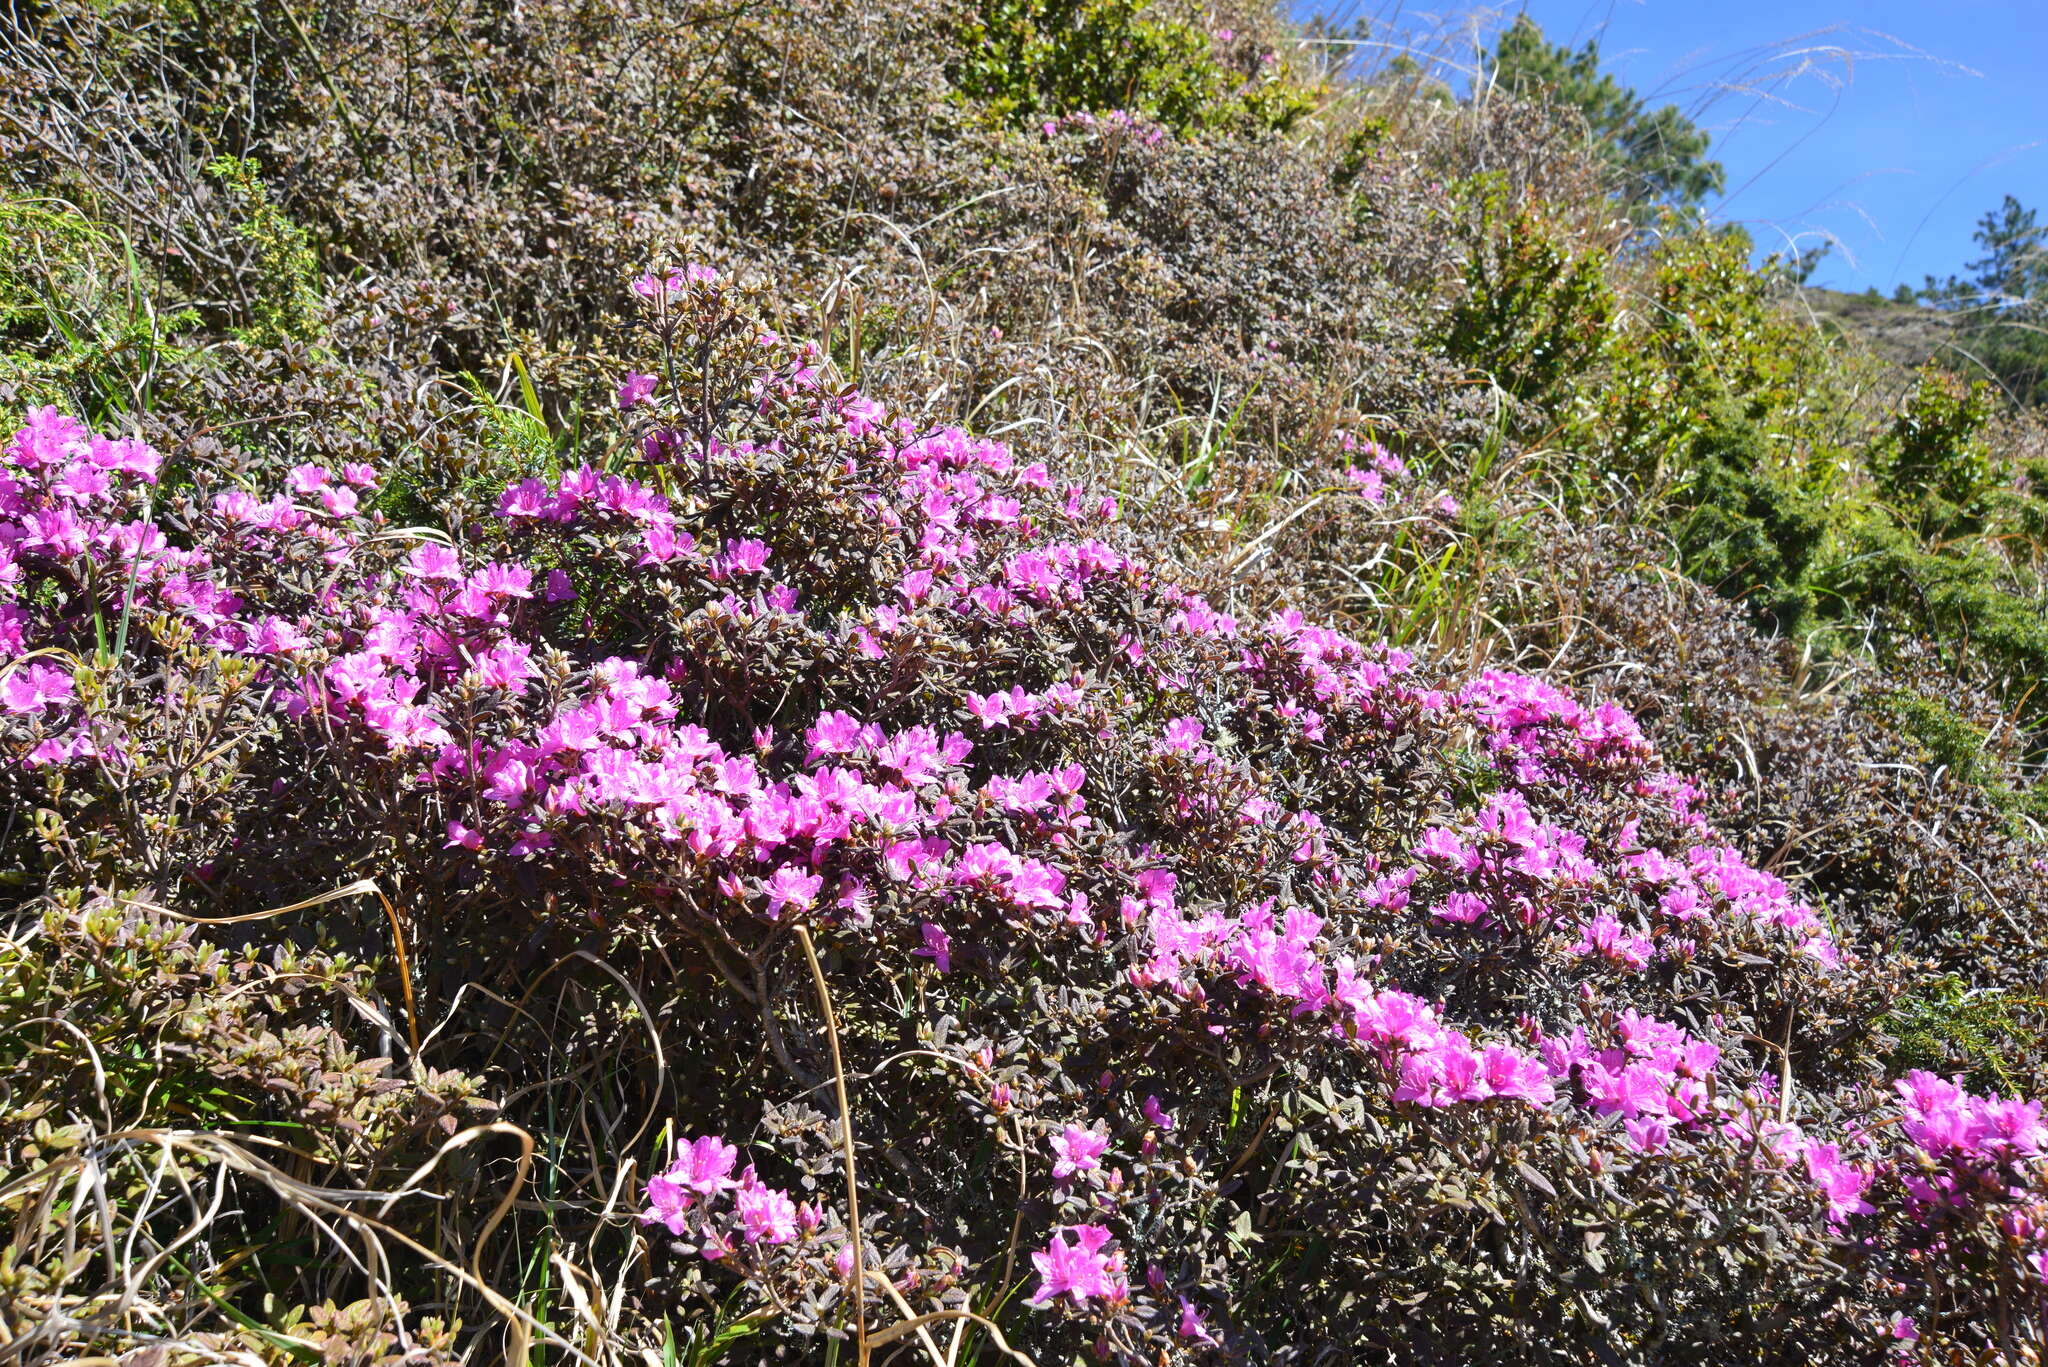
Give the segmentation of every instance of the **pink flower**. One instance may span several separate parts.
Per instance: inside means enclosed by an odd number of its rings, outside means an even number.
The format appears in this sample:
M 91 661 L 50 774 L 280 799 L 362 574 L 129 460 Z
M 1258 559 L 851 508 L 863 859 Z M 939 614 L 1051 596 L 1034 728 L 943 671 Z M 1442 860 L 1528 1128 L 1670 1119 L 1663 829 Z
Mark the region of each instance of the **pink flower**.
M 664 1175 L 700 1196 L 708 1198 L 738 1185 L 730 1178 L 738 1153 L 735 1147 L 725 1143 L 719 1136 L 703 1136 L 683 1145 L 679 1142 L 675 1160 Z
M 823 881 L 822 875 L 808 873 L 793 865 L 786 865 L 776 870 L 765 882 L 763 888 L 768 900 L 768 914 L 771 918 L 779 916 L 786 907 L 806 910 L 814 906 Z
M 31 663 L 8 674 L 0 683 L 0 706 L 10 713 L 27 714 L 40 712 L 52 706 L 74 702 L 74 683 L 71 675 L 58 667 L 36 663 Z
M 1641 969 L 1649 962 L 1653 949 L 1651 942 L 1643 937 L 1628 934 L 1612 913 L 1601 912 L 1585 925 L 1581 938 L 1570 951 L 1580 955 L 1594 954 L 1614 964 L 1632 969 Z
M 1489 911 L 1487 904 L 1480 896 L 1467 892 L 1455 892 L 1448 895 L 1443 906 L 1434 910 L 1433 915 L 1443 921 L 1464 924 L 1475 924 L 1485 919 Z
M 1206 1328 L 1203 1317 L 1194 1304 L 1187 1297 L 1179 1297 L 1180 1314 L 1177 1331 L 1182 1339 L 1214 1347 L 1216 1340 Z
M 656 386 L 656 378 L 651 374 L 629 372 L 618 390 L 618 404 L 621 410 L 631 409 L 651 396 Z
M 302 649 L 310 644 L 309 638 L 292 622 L 281 617 L 265 616 L 251 623 L 244 649 L 251 654 L 282 654 Z
M 727 542 L 722 555 L 713 562 L 712 578 L 721 578 L 736 574 L 753 574 L 762 571 L 770 557 L 769 547 L 756 539 L 735 539 Z
M 54 406 L 45 405 L 29 412 L 24 426 L 15 433 L 4 453 L 5 463 L 24 469 L 34 470 L 74 460 L 84 453 L 90 439 L 88 429 L 76 420 L 59 412 Z
M 1360 468 L 1353 468 L 1346 471 L 1347 478 L 1357 487 L 1360 495 L 1368 504 L 1379 505 L 1385 502 L 1384 476 L 1376 470 Z
M 462 576 L 461 559 L 453 548 L 437 542 L 425 542 L 415 547 L 402 571 L 407 575 L 430 581 L 454 581 Z
M 2038 1154 L 2048 1142 L 2048 1128 L 2043 1127 L 2041 1103 L 1993 1098 L 1978 1101 L 1976 1109 L 1982 1132 L 1980 1143 L 1987 1149 L 2008 1149 L 2027 1156 Z
M 1088 1300 L 1110 1296 L 1114 1286 L 1109 1258 L 1100 1252 L 1110 1237 L 1108 1230 L 1093 1226 L 1066 1226 L 1054 1232 L 1046 1249 L 1032 1255 L 1033 1263 L 1041 1277 L 1041 1283 L 1027 1303 L 1043 1306 L 1063 1295 L 1069 1296 L 1076 1305 L 1085 1305 Z
M 861 724 L 845 711 L 830 711 L 821 714 L 816 722 L 806 732 L 809 749 L 805 763 L 810 764 L 825 756 L 845 754 L 857 748 L 860 742 Z
M 794 1202 L 782 1191 L 761 1185 L 754 1179 L 742 1182 L 735 1198 L 735 1206 L 746 1243 L 786 1244 L 795 1238 L 797 1213 Z M 753 1179 L 753 1170 L 749 1168 L 746 1177 Z
M 507 640 L 479 656 L 467 676 L 484 687 L 518 688 L 537 675 L 538 670 L 531 661 L 531 649 L 525 643 Z
M 635 279 L 631 286 L 634 292 L 644 298 L 653 299 L 666 294 L 679 292 L 686 286 L 681 272 L 669 271 L 662 274 L 646 273 Z
M 1094 1170 L 1100 1167 L 1100 1158 L 1108 1146 L 1108 1136 L 1099 1132 L 1068 1124 L 1060 1135 L 1053 1138 L 1050 1143 L 1057 1160 L 1053 1169 L 1053 1175 L 1056 1180 L 1064 1181 L 1081 1172 Z
M 531 570 L 522 565 L 510 565 L 492 562 L 470 577 L 469 584 L 490 598 L 531 598 Z
M 1669 1122 L 1659 1117 L 1643 1116 L 1624 1120 L 1624 1131 L 1630 1147 L 1641 1153 L 1656 1153 L 1669 1145 L 1671 1134 Z
M 1445 1040 L 1434 1047 L 1407 1055 L 1401 1064 L 1401 1080 L 1391 1096 L 1396 1103 L 1412 1103 L 1434 1108 L 1484 1098 L 1488 1093 L 1480 1057 L 1460 1034 L 1450 1032 Z
M 51 492 L 61 499 L 82 504 L 96 502 L 107 497 L 112 492 L 113 482 L 105 471 L 91 466 L 74 465 L 64 471 L 51 486 Z
M 1478 856 L 1452 831 L 1446 828 L 1434 827 L 1425 832 L 1415 848 L 1418 857 L 1468 872 L 1477 867 Z
M 1432 1008 L 1419 999 L 1404 993 L 1390 990 L 1365 997 L 1355 1012 L 1355 1021 L 1360 1037 L 1372 1044 L 1409 1049 L 1427 1048 L 1437 1042 L 1444 1034 Z
M 330 479 L 329 471 L 323 466 L 315 464 L 300 464 L 287 472 L 286 487 L 291 493 L 301 495 L 315 495 L 328 486 Z
M 687 1229 L 686 1214 L 695 1204 L 694 1198 L 680 1184 L 666 1173 L 649 1177 L 646 1187 L 646 1197 L 648 1204 L 639 1217 L 643 1224 L 661 1224 L 673 1234 L 680 1235 Z
M 508 520 L 538 519 L 546 516 L 553 501 L 544 482 L 538 479 L 530 478 L 507 487 L 500 496 L 497 507 L 499 516 Z
M 1000 692 L 985 696 L 974 692 L 967 692 L 964 697 L 964 704 L 969 712 L 987 729 L 1005 724 L 1011 715 L 1011 703 L 1008 695 Z
M 1549 1106 L 1555 1095 L 1553 1083 L 1539 1059 L 1520 1054 L 1504 1045 L 1487 1045 L 1482 1054 L 1482 1069 L 1486 1085 L 1495 1096 L 1518 1100 L 1537 1107 Z
M 1829 1204 L 1828 1218 L 1831 1224 L 1838 1224 L 1850 1215 L 1873 1213 L 1874 1207 L 1862 1197 L 1873 1181 L 1872 1176 L 1841 1159 L 1838 1146 L 1831 1144 L 1808 1144 L 1805 1154 L 1805 1162 L 1810 1176 Z
M 59 558 L 69 558 L 82 555 L 87 548 L 90 530 L 68 506 L 31 514 L 22 521 L 24 533 L 19 544 L 21 549 L 41 552 Z
M 949 935 L 940 927 L 930 922 L 924 922 L 921 927 L 922 947 L 912 951 L 913 956 L 931 958 L 940 974 L 950 972 L 952 964 L 952 943 Z

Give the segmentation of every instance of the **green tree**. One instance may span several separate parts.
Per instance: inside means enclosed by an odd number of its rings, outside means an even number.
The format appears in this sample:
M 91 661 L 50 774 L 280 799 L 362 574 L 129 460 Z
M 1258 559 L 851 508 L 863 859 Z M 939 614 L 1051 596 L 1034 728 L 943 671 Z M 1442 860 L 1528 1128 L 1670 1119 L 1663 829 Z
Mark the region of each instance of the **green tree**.
M 1984 296 L 2012 306 L 2037 305 L 2048 296 L 2048 245 L 2043 245 L 2048 229 L 2039 223 L 2036 210 L 2022 206 L 2014 196 L 2007 194 L 2000 209 L 1985 213 L 1973 237 L 1986 254 L 1980 259 L 1966 266 L 1975 273 L 1975 285 Z
M 1638 206 L 1665 202 L 1691 206 L 1725 187 L 1724 167 L 1706 158 L 1710 137 L 1672 104 L 1649 110 L 1641 96 L 1600 69 L 1599 41 L 1591 39 L 1578 51 L 1550 44 L 1539 26 L 1524 13 L 1501 35 L 1485 66 L 1485 79 L 1492 88 L 1523 97 L 1545 97 L 1581 112 L 1621 179 L 1623 198 Z
M 1983 214 L 1972 237 L 1984 255 L 1964 266 L 1969 275 L 1938 280 L 1930 275 L 1920 296 L 1936 306 L 1959 316 L 1957 347 L 1993 374 L 2015 401 L 2034 404 L 2048 398 L 2048 226 L 2040 223 L 2038 213 L 2008 194 L 1999 208 Z

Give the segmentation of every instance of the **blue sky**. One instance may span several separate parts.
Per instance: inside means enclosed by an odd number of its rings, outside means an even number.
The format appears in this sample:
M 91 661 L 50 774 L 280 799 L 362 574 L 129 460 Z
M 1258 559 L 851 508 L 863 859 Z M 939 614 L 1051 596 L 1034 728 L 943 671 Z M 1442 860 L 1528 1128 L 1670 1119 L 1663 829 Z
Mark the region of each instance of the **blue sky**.
M 1716 135 L 1716 155 L 1728 169 L 1728 194 L 1712 208 L 1717 218 L 1744 221 L 1763 246 L 1838 240 L 1814 282 L 1848 290 L 1920 283 L 1926 274 L 1946 275 L 1977 255 L 1970 236 L 1979 217 L 2009 192 L 2048 212 L 2048 0 L 1530 0 L 1496 7 L 1497 25 L 1525 7 L 1553 42 L 1577 44 L 1599 35 L 1606 65 L 1656 103 L 1676 103 Z M 1379 16 L 1376 37 L 1410 24 L 1426 30 L 1459 10 L 1443 3 L 1398 5 L 1391 0 L 1326 0 L 1296 4 L 1297 11 Z

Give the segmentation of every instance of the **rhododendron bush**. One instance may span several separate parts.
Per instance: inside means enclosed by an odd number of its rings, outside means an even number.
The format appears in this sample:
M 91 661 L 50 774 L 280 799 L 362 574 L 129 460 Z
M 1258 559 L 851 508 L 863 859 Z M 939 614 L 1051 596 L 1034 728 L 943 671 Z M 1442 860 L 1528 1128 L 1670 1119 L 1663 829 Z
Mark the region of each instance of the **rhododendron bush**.
M 627 985 L 653 1043 L 641 1111 L 623 1130 L 548 1140 L 628 1161 L 615 1189 L 561 1217 L 610 1256 L 629 1313 L 824 1355 L 826 1351 L 1113 1361 L 1949 1361 L 2035 1342 L 2048 1323 L 2048 1202 L 2040 1105 L 1878 1069 L 1881 977 L 1797 890 L 1745 860 L 1623 710 L 1508 671 L 1454 678 L 1407 651 L 1347 637 L 1296 611 L 1240 617 L 1224 574 L 1198 592 L 1152 560 L 1110 496 L 1008 444 L 896 416 L 758 320 L 754 291 L 700 266 L 640 278 L 642 370 L 613 378 L 619 428 L 603 462 L 523 472 L 485 502 L 452 498 L 417 526 L 391 516 L 405 471 L 356 463 L 241 472 L 176 460 L 38 407 L 5 447 L 0 499 L 5 784 L 64 921 L 163 907 L 226 920 L 367 878 L 388 889 L 410 945 L 392 956 L 388 1024 L 425 1068 L 447 1020 L 462 1034 L 515 1029 L 535 978 L 558 972 Z M 1347 434 L 1331 445 L 1338 496 L 1431 518 L 1436 495 L 1385 445 Z M 375 903 L 355 922 L 330 903 L 284 923 L 381 944 Z M 538 1082 L 483 1052 L 508 1098 Z

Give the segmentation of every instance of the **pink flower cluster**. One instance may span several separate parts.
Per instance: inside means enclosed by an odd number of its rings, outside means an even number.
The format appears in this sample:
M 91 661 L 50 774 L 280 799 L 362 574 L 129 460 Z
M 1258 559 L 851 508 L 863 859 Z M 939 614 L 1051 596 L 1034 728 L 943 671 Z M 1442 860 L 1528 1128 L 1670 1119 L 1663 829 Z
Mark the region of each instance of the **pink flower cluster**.
M 1499 1097 L 1545 1107 L 1555 1095 L 1538 1060 L 1503 1044 L 1475 1045 L 1463 1032 L 1445 1025 L 1430 1005 L 1396 989 L 1373 990 L 1347 957 L 1326 962 L 1317 945 L 1323 918 L 1298 907 L 1276 917 L 1269 902 L 1234 917 L 1212 910 L 1191 918 L 1177 907 L 1177 879 L 1164 869 L 1139 876 L 1140 898 L 1125 898 L 1125 920 L 1149 924 L 1152 957 L 1132 975 L 1141 986 L 1163 984 L 1182 995 L 1202 999 L 1209 989 L 1188 970 L 1204 965 L 1233 974 L 1238 985 L 1278 997 L 1297 1015 L 1319 1014 L 1329 1018 L 1334 1033 L 1372 1048 L 1395 1081 L 1392 1100 L 1431 1108 Z
M 1355 1039 L 1378 1050 L 1384 1063 L 1399 1070 L 1392 1100 L 1430 1108 L 1500 1098 L 1542 1108 L 1551 1104 L 1556 1093 L 1539 1059 L 1500 1043 L 1477 1047 L 1463 1032 L 1443 1024 L 1432 1007 L 1410 994 L 1392 990 L 1372 991 L 1359 982 L 1346 965 L 1340 965 L 1334 996 L 1350 1016 L 1343 1028 Z
M 222 493 L 191 517 L 187 534 L 207 549 L 175 550 L 159 526 L 107 517 L 157 470 L 153 452 L 97 438 L 46 409 L 8 447 L 9 580 L 24 563 L 94 585 L 102 608 L 124 597 L 193 622 L 217 648 L 263 655 L 292 680 L 280 694 L 286 715 L 351 721 L 444 794 L 449 848 L 526 859 L 630 830 L 684 861 L 638 872 L 657 886 L 685 881 L 764 921 L 819 914 L 862 926 L 883 897 L 915 897 L 926 907 L 914 953 L 951 972 L 974 934 L 972 908 L 1102 936 L 1088 891 L 1075 886 L 1058 853 L 1089 830 L 1088 771 L 1079 764 L 965 778 L 975 747 L 963 734 L 918 725 L 892 730 L 829 710 L 802 731 L 802 767 L 779 771 L 762 758 L 781 745 L 773 732 L 756 737 L 758 754 L 734 753 L 677 712 L 687 659 L 655 672 L 630 659 L 598 660 L 564 693 L 543 688 L 543 625 L 577 598 L 565 572 L 473 557 L 442 542 L 415 543 L 394 561 L 365 548 L 361 492 L 377 487 L 375 471 L 299 466 L 282 497 Z M 915 552 L 893 603 L 874 604 L 839 628 L 856 653 L 885 657 L 918 610 L 1013 624 L 1110 593 L 1153 592 L 1169 605 L 1165 642 L 1124 641 L 1124 667 L 1161 688 L 1180 686 L 1154 659 L 1173 638 L 1238 644 L 1259 706 L 1314 745 L 1347 731 L 1388 736 L 1424 718 L 1466 717 L 1522 784 L 1562 783 L 1592 767 L 1655 782 L 1639 733 L 1617 709 L 1586 710 L 1541 683 L 1493 673 L 1453 698 L 1413 684 L 1406 653 L 1371 649 L 1285 613 L 1251 631 L 1094 538 L 1047 539 L 1025 502 L 1051 493 L 1043 467 L 1017 465 L 1006 448 L 948 429 L 875 449 L 896 488 L 872 508 Z M 1428 1109 L 1495 1098 L 1548 1107 L 1559 1073 L 1509 1044 L 1475 1042 L 1414 996 L 1375 984 L 1324 941 L 1324 917 L 1302 906 L 1184 909 L 1172 871 L 1140 870 L 1119 909 L 1148 951 L 1132 981 L 1200 1002 L 1227 985 L 1328 1024 L 1382 1060 L 1395 1103 Z M 655 489 L 586 467 L 508 488 L 498 507 L 509 530 L 586 528 L 638 538 L 640 572 L 698 576 L 733 623 L 801 616 L 795 589 L 762 582 L 773 552 L 746 536 L 702 549 Z M 1592 887 L 1601 878 L 1581 837 L 1537 818 L 1520 792 L 1492 798 L 1462 830 L 1430 832 L 1420 851 L 1426 865 L 1470 884 L 1444 900 L 1453 917 L 1530 920 L 1539 888 Z M 1287 812 L 1244 781 L 1218 745 L 1241 718 L 1177 715 L 1160 721 L 1153 753 L 1185 816 L 1271 836 L 1306 883 L 1334 893 L 1346 880 L 1314 812 Z M 1661 884 L 1663 912 L 1679 922 L 1707 896 L 1802 929 L 1781 886 L 1717 847 L 1696 846 L 1682 865 L 1644 849 L 1623 866 L 1637 881 Z M 1080 679 L 964 696 L 964 719 L 986 734 L 1107 724 L 1109 701 Z M 260 613 L 225 579 L 241 555 L 357 569 L 326 594 Z M 1632 1063 L 1608 1081 L 1597 1058 L 1577 1069 L 1596 1112 L 1612 1099 L 1647 1149 L 1659 1123 L 1687 1120 L 1685 1087 L 1655 1088 Z M 68 674 L 32 660 L 0 682 L 0 704 L 18 715 L 74 706 Z M 733 1186 L 742 1242 L 783 1237 L 783 1199 L 749 1179 Z M 1629 961 L 1646 953 L 1597 914 L 1584 923 L 1586 952 Z M 530 720 L 507 734 L 481 733 L 468 721 L 478 689 Z M 1114 517 L 1114 505 L 1070 489 L 1050 517 L 1081 525 Z M 1070 1177 L 1100 1162 L 1087 1131 L 1063 1136 L 1059 1164 Z M 1407 870 L 1357 889 L 1365 905 L 1398 906 L 1414 876 Z M 650 1208 L 676 1217 L 689 1209 L 672 1175 L 650 1190 Z M 879 434 L 877 413 L 840 403 L 836 422 Z M 40 744 L 40 762 L 71 757 L 76 741 Z M 29 610 L 7 604 L 17 652 Z M 1072 1268 L 1093 1255 L 1078 1242 L 1059 1255 Z M 1012 835 L 965 834 L 998 817 Z
M 1910 1209 L 1934 1228 L 1979 1209 L 1998 1211 L 1998 1227 L 2037 1279 L 2048 1286 L 2048 1190 L 2044 1190 L 2043 1156 L 2048 1154 L 2048 1129 L 2040 1102 L 1973 1095 L 1954 1082 L 1916 1069 L 1895 1083 L 1901 1132 L 1912 1150 L 1894 1163 Z M 1935 1253 L 1949 1252 L 1946 1239 L 1938 1235 L 1930 1242 Z
M 1133 133 L 1147 146 L 1157 146 L 1168 138 L 1168 131 L 1165 127 L 1142 116 L 1120 109 L 1112 109 L 1100 114 L 1079 111 L 1044 121 L 1041 126 L 1043 137 L 1053 138 L 1064 132 L 1094 133 L 1103 130 Z
M 709 1260 L 726 1259 L 745 1246 L 787 1244 L 816 1232 L 824 1222 L 819 1211 L 808 1204 L 800 1206 L 783 1191 L 760 1182 L 752 1164 L 733 1177 L 738 1150 L 718 1136 L 705 1136 L 677 1143 L 673 1164 L 647 1180 L 645 1194 L 648 1204 L 639 1217 L 643 1224 L 661 1226 L 672 1236 L 694 1238 L 700 1255 Z
M 1045 1249 L 1032 1253 L 1032 1261 L 1042 1280 L 1027 1303 L 1044 1307 L 1064 1296 L 1077 1306 L 1096 1299 L 1115 1304 L 1127 1299 L 1130 1287 L 1124 1274 L 1121 1253 L 1103 1252 L 1110 1240 L 1110 1231 L 1097 1226 L 1081 1225 L 1057 1228 Z
M 1674 1131 L 1701 1126 L 1715 1118 L 1710 1086 L 1721 1052 L 1715 1045 L 1692 1039 L 1686 1030 L 1627 1011 L 1614 1021 L 1615 1047 L 1593 1050 L 1583 1028 L 1566 1037 L 1543 1039 L 1540 1048 L 1551 1076 L 1574 1083 L 1594 1114 L 1621 1118 L 1628 1145 L 1639 1152 L 1655 1153 L 1668 1145 Z
M 1374 506 L 1384 505 L 1389 498 L 1388 481 L 1406 477 L 1407 468 L 1404 462 L 1376 440 L 1362 439 L 1347 431 L 1337 433 L 1339 445 L 1351 462 L 1345 472 L 1346 479 L 1353 485 L 1365 502 Z
M 307 559 L 324 567 L 341 563 L 356 543 L 360 495 L 378 484 L 375 471 L 352 463 L 336 476 L 320 465 L 299 465 L 286 478 L 290 491 L 261 502 L 242 490 L 225 491 L 191 516 L 189 546 L 174 545 L 164 525 L 148 515 L 162 457 L 142 441 L 98 436 L 50 406 L 34 410 L 0 453 L 0 664 L 93 630 L 105 649 L 118 643 L 118 625 L 133 616 L 165 615 L 187 623 L 199 644 L 225 652 L 273 658 L 305 647 L 309 641 L 302 618 L 278 613 L 246 592 L 238 560 L 255 555 L 275 564 Z M 77 695 L 70 674 L 51 662 L 31 662 L 7 670 L 0 687 L 0 708 L 33 718 L 41 738 L 21 757 L 31 767 L 113 754 L 72 710 Z
M 1482 727 L 1485 748 L 1507 761 L 1514 780 L 1525 785 L 1568 777 L 1575 770 L 1593 766 L 1638 767 L 1652 753 L 1633 718 L 1621 707 L 1608 703 L 1589 709 L 1543 680 L 1490 669 L 1461 689 L 1456 700 L 1463 711 Z M 1684 815 L 1685 801 L 1674 798 L 1675 814 Z
M 1794 898 L 1782 880 L 1753 868 L 1731 847 L 1701 843 L 1686 850 L 1682 861 L 1639 843 L 1639 823 L 1626 823 L 1611 839 L 1595 843 L 1579 832 L 1537 819 L 1521 791 L 1494 793 L 1459 827 L 1432 827 L 1416 842 L 1417 872 L 1433 871 L 1444 894 L 1432 914 L 1440 922 L 1507 932 L 1537 932 L 1556 925 L 1577 935 L 1568 951 L 1629 971 L 1640 971 L 1661 954 L 1684 959 L 1696 954 L 1717 921 L 1742 920 L 1765 932 L 1781 933 L 1795 951 L 1832 967 L 1841 955 L 1811 906 Z

